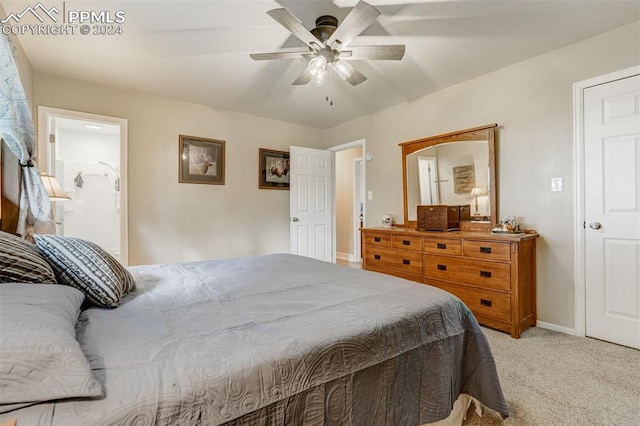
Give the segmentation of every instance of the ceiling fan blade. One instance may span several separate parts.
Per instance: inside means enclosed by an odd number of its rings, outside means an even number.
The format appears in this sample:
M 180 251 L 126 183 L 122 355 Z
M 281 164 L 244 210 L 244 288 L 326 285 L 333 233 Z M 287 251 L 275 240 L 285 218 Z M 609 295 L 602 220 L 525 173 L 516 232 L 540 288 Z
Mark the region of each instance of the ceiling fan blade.
M 400 60 L 403 58 L 405 51 L 405 45 L 378 45 L 376 46 L 351 46 L 346 50 L 341 52 L 341 59 L 355 59 L 378 60 Z
M 305 85 L 309 83 L 313 78 L 314 76 L 309 70 L 306 66 L 305 68 L 301 74 L 296 78 L 292 84 L 293 85 Z
M 268 12 L 266 13 L 292 33 L 292 34 L 314 50 L 317 50 L 326 46 L 322 42 L 307 29 L 303 25 L 298 19 L 287 10 L 283 8 L 269 10 Z
M 352 86 L 355 86 L 367 80 L 367 77 L 356 69 L 354 69 L 351 75 L 347 80 Z
M 304 56 L 309 54 L 309 50 L 303 50 L 301 51 L 282 52 L 262 53 L 255 53 L 249 55 L 252 59 L 258 61 L 262 60 L 285 59 L 298 59 Z
M 338 49 L 347 45 L 366 28 L 372 24 L 381 13 L 379 10 L 363 1 L 359 1 L 353 9 L 349 13 L 327 41 L 327 46 Z M 333 46 L 337 41 L 339 46 Z

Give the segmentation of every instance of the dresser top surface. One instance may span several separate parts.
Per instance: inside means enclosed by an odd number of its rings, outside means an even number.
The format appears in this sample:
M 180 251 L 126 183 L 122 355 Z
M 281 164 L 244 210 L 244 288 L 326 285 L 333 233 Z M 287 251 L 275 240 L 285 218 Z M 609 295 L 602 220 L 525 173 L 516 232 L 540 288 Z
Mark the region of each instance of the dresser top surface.
M 458 239 L 462 238 L 467 239 L 488 240 L 497 241 L 513 241 L 517 242 L 530 239 L 534 239 L 540 236 L 536 233 L 503 234 L 480 232 L 458 231 L 419 231 L 413 228 L 393 227 L 371 227 L 360 229 L 365 232 L 381 232 L 402 235 L 451 239 Z

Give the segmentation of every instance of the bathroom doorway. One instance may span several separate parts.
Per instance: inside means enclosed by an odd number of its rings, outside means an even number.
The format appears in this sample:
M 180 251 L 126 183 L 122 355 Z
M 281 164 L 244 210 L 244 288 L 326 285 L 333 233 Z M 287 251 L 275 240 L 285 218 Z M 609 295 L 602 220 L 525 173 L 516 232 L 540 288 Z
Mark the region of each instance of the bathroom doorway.
M 126 265 L 127 261 L 126 178 L 126 120 L 110 117 L 40 107 L 39 115 L 46 129 L 46 167 L 40 168 L 54 176 L 64 191 L 70 196 L 71 200 L 54 203 L 56 233 L 60 235 L 81 238 L 95 243 Z

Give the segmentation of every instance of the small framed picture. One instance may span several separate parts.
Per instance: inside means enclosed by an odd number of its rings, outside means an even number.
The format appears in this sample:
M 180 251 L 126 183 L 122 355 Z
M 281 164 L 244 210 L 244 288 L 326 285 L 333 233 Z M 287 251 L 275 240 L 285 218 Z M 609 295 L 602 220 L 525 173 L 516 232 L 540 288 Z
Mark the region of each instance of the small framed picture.
M 225 185 L 225 141 L 191 136 L 179 135 L 179 183 L 191 183 L 221 185 Z
M 258 171 L 259 179 L 259 189 L 273 189 L 288 190 L 290 187 L 290 159 L 289 152 L 272 150 L 261 148 L 259 150 L 259 167 Z

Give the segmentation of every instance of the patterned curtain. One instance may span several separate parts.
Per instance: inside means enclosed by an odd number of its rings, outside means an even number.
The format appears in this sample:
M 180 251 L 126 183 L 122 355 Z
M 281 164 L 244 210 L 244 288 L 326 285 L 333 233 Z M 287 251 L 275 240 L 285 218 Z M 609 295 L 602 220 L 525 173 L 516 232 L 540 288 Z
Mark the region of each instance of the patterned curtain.
M 35 131 L 29 106 L 24 89 L 21 82 L 11 43 L 7 36 L 0 33 L 0 135 L 5 142 L 18 159 L 22 167 L 22 175 L 19 218 L 16 232 L 20 234 L 25 238 L 29 238 L 33 233 L 44 234 L 50 234 L 55 233 L 55 227 L 50 199 L 47 194 L 35 162 L 35 152 L 36 148 Z

